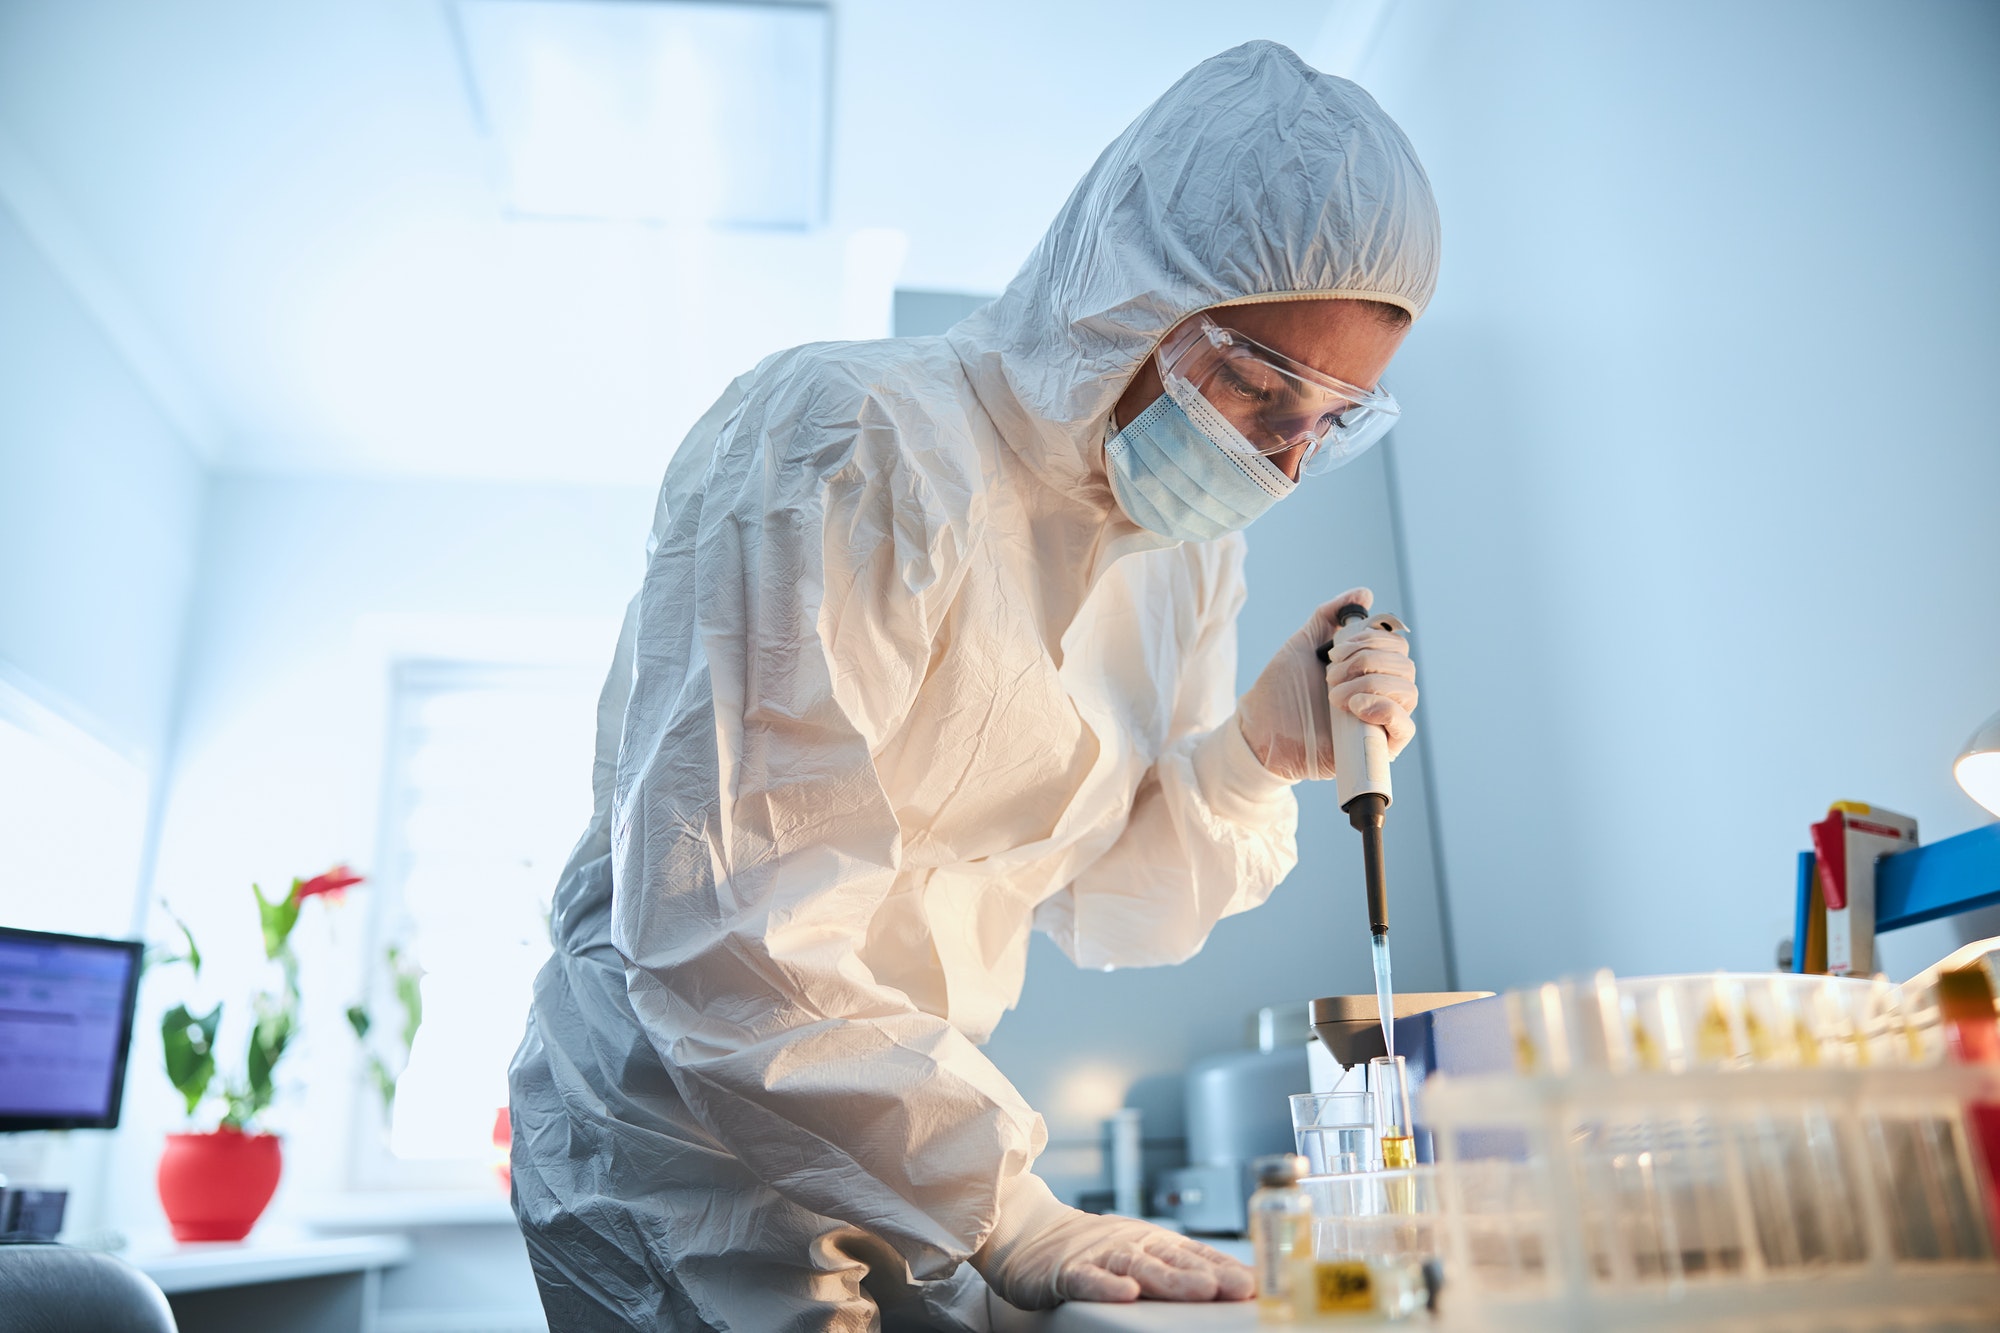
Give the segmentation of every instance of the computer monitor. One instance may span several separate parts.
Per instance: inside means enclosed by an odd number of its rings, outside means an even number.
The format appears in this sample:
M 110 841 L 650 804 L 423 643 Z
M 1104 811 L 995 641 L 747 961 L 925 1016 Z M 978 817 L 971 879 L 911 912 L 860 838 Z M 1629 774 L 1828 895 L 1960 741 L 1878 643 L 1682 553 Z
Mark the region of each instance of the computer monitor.
M 114 1128 L 118 1124 L 143 948 L 139 942 L 81 937 L 0 927 L 0 1132 L 81 1128 Z

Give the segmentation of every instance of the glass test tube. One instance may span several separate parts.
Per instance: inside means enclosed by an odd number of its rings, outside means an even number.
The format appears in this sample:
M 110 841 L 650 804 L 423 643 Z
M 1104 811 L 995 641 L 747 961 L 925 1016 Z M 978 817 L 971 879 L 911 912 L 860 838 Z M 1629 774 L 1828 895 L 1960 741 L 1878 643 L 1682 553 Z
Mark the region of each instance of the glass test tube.
M 1407 1169 L 1415 1166 L 1414 1133 L 1406 1068 L 1403 1056 L 1372 1058 L 1368 1073 L 1368 1085 L 1373 1098 L 1376 1139 L 1382 1169 L 1391 1170 Z

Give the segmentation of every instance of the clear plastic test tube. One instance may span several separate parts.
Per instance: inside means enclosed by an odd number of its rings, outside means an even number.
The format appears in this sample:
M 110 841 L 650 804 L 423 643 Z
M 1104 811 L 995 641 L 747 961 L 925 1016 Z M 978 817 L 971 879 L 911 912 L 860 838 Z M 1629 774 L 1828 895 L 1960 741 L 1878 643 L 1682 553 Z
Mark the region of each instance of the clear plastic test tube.
M 1376 1144 L 1383 1170 L 1398 1170 L 1411 1168 L 1416 1165 L 1414 1134 L 1406 1067 L 1402 1056 L 1372 1058 L 1369 1065 L 1368 1084 L 1373 1098 Z

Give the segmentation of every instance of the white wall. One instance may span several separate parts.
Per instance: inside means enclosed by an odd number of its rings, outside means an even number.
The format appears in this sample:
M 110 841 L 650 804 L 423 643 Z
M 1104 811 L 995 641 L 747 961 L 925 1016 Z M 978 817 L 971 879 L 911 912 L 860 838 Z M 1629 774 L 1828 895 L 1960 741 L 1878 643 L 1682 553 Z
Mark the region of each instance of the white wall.
M 100 836 L 88 859 L 102 862 L 102 882 L 0 882 L 0 923 L 86 934 L 126 935 L 134 919 L 151 803 L 145 789 L 158 783 L 171 743 L 173 703 L 203 500 L 201 467 L 101 328 L 32 241 L 7 203 L 0 199 L 0 663 L 1 725 L 23 709 L 62 720 L 48 734 L 62 737 L 60 758 L 94 766 L 118 806 L 98 810 Z M 103 1222 L 100 1176 L 110 1134 L 84 1133 L 68 1136 L 17 1136 L 4 1169 L 20 1179 L 65 1183 L 75 1190 L 68 1218 L 73 1229 Z M 65 857 L 73 873 L 87 857 Z
M 0 670 L 151 771 L 167 747 L 183 617 L 192 576 L 201 500 L 201 468 L 93 320 L 24 233 L 13 213 L 0 201 Z
M 1970 2 L 1601 5 L 1584 0 L 1524 0 L 1504 6 L 1429 0 L 1398 5 L 1361 77 L 1410 134 L 1435 183 L 1444 219 L 1445 264 L 1437 301 L 1400 358 L 1402 505 L 1461 982 L 1492 988 L 1607 965 L 1629 973 L 1770 966 L 1775 942 L 1790 932 L 1794 855 L 1831 799 L 1863 799 L 1915 814 L 1932 840 L 1984 820 L 1948 776 L 1957 747 L 2000 700 L 2000 432 L 1990 398 L 2000 351 L 2000 9 Z M 1903 975 L 1944 950 L 1954 930 L 1942 923 L 1887 938 L 1889 970 Z

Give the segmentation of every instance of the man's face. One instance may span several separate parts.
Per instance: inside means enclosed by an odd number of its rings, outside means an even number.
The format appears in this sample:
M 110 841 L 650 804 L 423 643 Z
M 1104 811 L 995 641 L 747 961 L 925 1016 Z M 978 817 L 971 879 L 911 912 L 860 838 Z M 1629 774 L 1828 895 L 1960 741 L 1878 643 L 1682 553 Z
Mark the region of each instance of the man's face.
M 1204 314 L 1218 325 L 1236 330 L 1295 361 L 1359 388 L 1373 389 L 1411 327 L 1407 322 L 1391 326 L 1373 303 L 1341 299 L 1290 299 L 1217 308 L 1189 316 L 1168 335 L 1167 343 Z M 1156 356 L 1148 356 L 1114 407 L 1113 423 L 1122 427 L 1153 403 L 1163 392 Z M 1304 444 L 1270 457 L 1288 476 L 1297 480 Z

